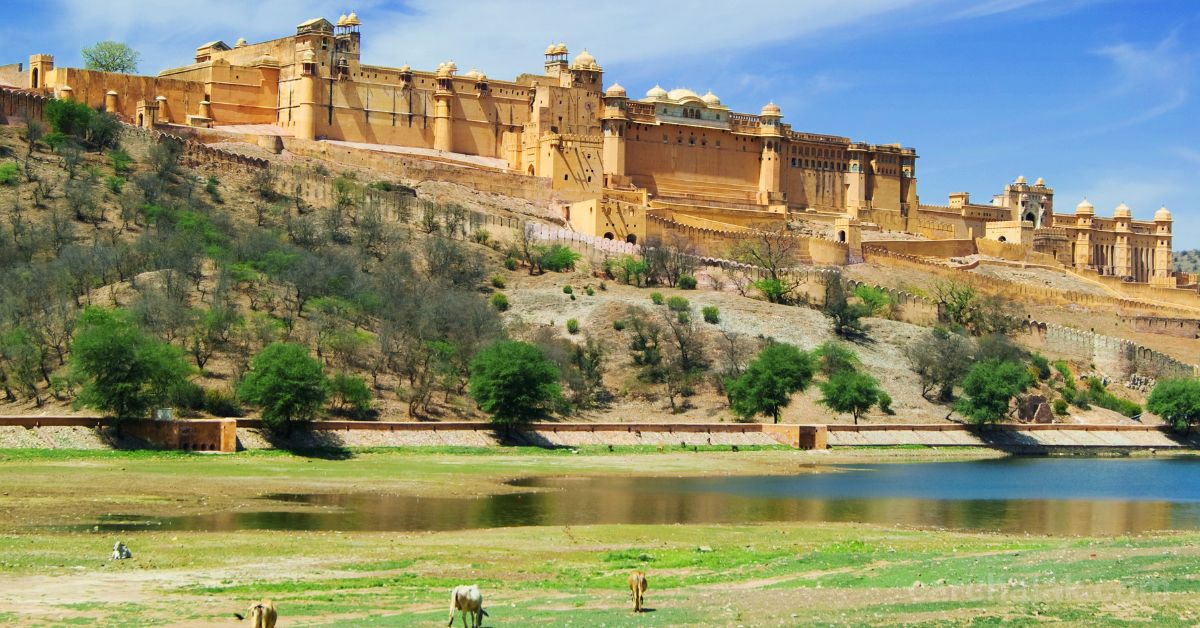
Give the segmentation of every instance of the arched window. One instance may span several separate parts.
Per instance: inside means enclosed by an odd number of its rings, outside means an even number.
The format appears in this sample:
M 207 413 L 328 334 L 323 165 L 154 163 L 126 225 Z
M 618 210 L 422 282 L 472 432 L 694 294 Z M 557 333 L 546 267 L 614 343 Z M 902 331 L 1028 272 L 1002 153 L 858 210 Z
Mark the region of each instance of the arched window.
M 846 233 L 843 229 L 838 232 L 838 241 L 843 243 L 846 242 Z
M 603 238 L 609 240 L 613 240 L 615 237 L 613 233 L 611 232 L 608 232 L 604 233 Z
M 632 244 L 636 244 L 637 240 L 637 236 L 634 234 L 628 234 L 626 238 L 626 242 Z

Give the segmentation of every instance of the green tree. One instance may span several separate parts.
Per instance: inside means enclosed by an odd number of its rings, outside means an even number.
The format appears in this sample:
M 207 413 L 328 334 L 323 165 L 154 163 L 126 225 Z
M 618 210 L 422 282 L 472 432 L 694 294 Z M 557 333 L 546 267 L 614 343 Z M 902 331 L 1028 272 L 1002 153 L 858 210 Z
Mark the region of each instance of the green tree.
M 1200 421 L 1200 380 L 1191 378 L 1165 380 L 1156 384 L 1147 401 L 1147 409 L 1171 424 L 1178 431 L 1190 431 L 1193 425 Z
M 180 350 L 145 334 L 137 328 L 129 312 L 89 307 L 80 315 L 70 357 L 72 375 L 85 383 L 78 399 L 79 404 L 101 410 L 119 419 L 144 418 L 154 406 L 166 400 L 171 390 L 182 384 L 191 372 Z
M 1009 415 L 1010 410 L 1009 406 L 1012 399 L 1033 384 L 1033 377 L 1025 366 L 1019 363 L 1010 361 L 986 360 L 973 365 L 962 382 L 964 397 L 956 402 L 954 409 L 976 423 L 994 423 Z
M 372 394 L 366 382 L 363 378 L 338 371 L 332 379 L 330 384 L 333 401 L 332 410 L 336 413 L 346 414 L 358 420 L 367 417 L 371 411 Z
M 759 414 L 772 417 L 775 423 L 779 422 L 781 410 L 789 404 L 793 393 L 804 390 L 810 385 L 814 372 L 813 360 L 811 355 L 788 343 L 771 343 L 747 366 L 744 373 L 728 382 L 727 389 L 731 410 L 746 421 Z
M 954 388 L 962 379 L 972 363 L 972 343 L 968 338 L 941 328 L 935 328 L 905 348 L 905 355 L 909 362 L 911 368 L 919 377 L 922 396 L 929 398 L 931 392 L 938 392 L 932 399 L 943 402 L 951 401 Z
M 835 273 L 827 279 L 825 286 L 825 301 L 822 311 L 832 321 L 834 333 L 843 338 L 851 339 L 865 336 L 867 330 L 860 319 L 872 313 L 872 307 L 861 302 L 850 302 L 847 283 L 840 273 Z
M 318 413 L 330 394 L 330 385 L 320 362 L 310 356 L 306 347 L 298 344 L 279 342 L 267 346 L 253 359 L 249 371 L 238 387 L 238 395 L 241 400 L 261 407 L 264 424 L 272 431 L 286 433 L 290 431 L 293 422 L 312 420 Z
M 819 385 L 823 398 L 818 402 L 837 413 L 848 413 L 852 415 L 856 425 L 861 416 L 874 405 L 879 404 L 883 393 L 875 378 L 867 374 L 854 371 L 843 370 L 837 372 L 826 381 Z M 890 397 L 884 397 L 889 405 L 890 407 Z
M 138 64 L 140 60 L 140 54 L 124 43 L 107 40 L 98 42 L 91 47 L 85 48 L 81 51 L 85 64 L 85 69 L 98 71 L 130 74 L 136 73 Z
M 856 370 L 860 362 L 857 354 L 843 343 L 830 341 L 822 344 L 814 350 L 813 354 L 817 361 L 819 369 L 827 378 L 839 372 L 847 370 L 851 371 Z
M 519 424 L 543 416 L 562 402 L 562 393 L 559 383 L 559 369 L 534 345 L 517 341 L 501 340 L 484 349 L 471 361 L 470 393 L 483 410 L 492 415 L 493 422 L 500 424 Z

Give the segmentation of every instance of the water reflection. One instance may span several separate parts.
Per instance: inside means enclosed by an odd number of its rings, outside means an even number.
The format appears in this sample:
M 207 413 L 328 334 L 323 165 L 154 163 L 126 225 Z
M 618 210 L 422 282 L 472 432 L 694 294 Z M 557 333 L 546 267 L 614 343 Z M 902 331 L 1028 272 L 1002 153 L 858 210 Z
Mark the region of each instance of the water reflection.
M 98 527 L 108 530 L 155 529 L 221 531 L 248 529 L 375 531 L 447 530 L 538 525 L 721 523 L 801 521 L 860 522 L 878 524 L 1062 535 L 1111 535 L 1170 529 L 1200 529 L 1200 460 L 1096 460 L 1017 459 L 1001 461 L 860 466 L 839 472 L 772 477 L 701 478 L 536 478 L 513 482 L 532 491 L 477 498 L 426 498 L 372 494 L 292 494 L 263 496 L 263 509 L 250 512 L 227 512 L 150 520 L 121 516 L 107 517 Z M 294 512 L 278 508 L 279 503 L 303 506 Z

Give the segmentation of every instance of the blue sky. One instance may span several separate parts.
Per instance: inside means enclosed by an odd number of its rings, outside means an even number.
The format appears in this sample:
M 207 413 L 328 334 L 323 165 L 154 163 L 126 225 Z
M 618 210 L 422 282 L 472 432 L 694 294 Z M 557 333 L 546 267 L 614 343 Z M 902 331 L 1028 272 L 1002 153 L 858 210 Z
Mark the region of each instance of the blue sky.
M 1017 176 L 1044 177 L 1055 190 L 1058 210 L 1070 212 L 1085 195 L 1106 215 L 1121 201 L 1131 205 L 1136 218 L 1149 219 L 1162 203 L 1175 212 L 1177 249 L 1200 247 L 1200 202 L 1193 190 L 1200 181 L 1200 109 L 1195 100 L 1200 59 L 1200 2 L 1189 0 L 767 0 L 745 4 L 723 1 L 585 3 L 526 1 L 261 0 L 254 3 L 236 1 L 55 0 L 8 2 L 0 43 L 0 63 L 21 61 L 34 51 L 54 54 L 59 65 L 78 65 L 81 46 L 108 37 L 128 42 L 143 53 L 143 74 L 188 62 L 197 44 L 214 39 L 258 41 L 289 34 L 303 18 L 357 11 L 364 24 L 364 61 L 375 64 L 427 68 L 452 58 L 462 70 L 476 67 L 497 79 L 540 70 L 542 50 L 552 41 L 566 41 L 574 55 L 586 46 L 605 68 L 607 85 L 617 80 L 636 96 L 656 84 L 713 91 L 735 110 L 754 112 L 773 99 L 796 130 L 844 135 L 872 143 L 899 142 L 918 149 L 919 191 L 923 202 L 944 204 L 949 191 L 967 191 L 983 202 Z

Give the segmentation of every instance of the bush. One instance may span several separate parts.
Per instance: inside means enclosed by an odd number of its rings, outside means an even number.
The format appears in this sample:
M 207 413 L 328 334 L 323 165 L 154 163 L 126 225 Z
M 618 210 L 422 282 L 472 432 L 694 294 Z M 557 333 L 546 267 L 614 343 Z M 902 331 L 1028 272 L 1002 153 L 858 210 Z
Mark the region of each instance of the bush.
M 241 417 L 243 413 L 240 403 L 237 397 L 233 392 L 219 389 L 209 389 L 204 391 L 204 409 L 209 413 L 215 416 L 224 418 Z
M 625 322 L 619 319 L 613 321 L 613 329 L 617 331 L 623 331 L 626 326 Z
M 171 406 L 188 411 L 198 411 L 204 409 L 204 390 L 198 385 L 193 382 L 186 380 L 181 380 L 174 385 L 169 392 L 168 399 Z
M 690 308 L 689 301 L 685 298 L 677 296 L 669 297 L 666 302 L 668 309 L 675 312 L 687 312 Z
M 581 258 L 580 254 L 561 244 L 555 244 L 546 248 L 539 257 L 540 261 L 540 265 L 543 269 L 556 272 L 562 272 L 573 270 L 576 264 Z
M 585 294 L 588 296 L 594 296 L 595 292 L 593 288 L 590 285 L 585 287 Z
M 750 285 L 752 288 L 758 291 L 771 303 L 787 304 L 790 300 L 789 291 L 782 281 L 775 279 L 762 279 L 754 281 Z
M 1066 416 L 1068 413 L 1068 403 L 1066 399 L 1060 398 L 1054 400 L 1052 404 L 1053 413 L 1058 416 Z
M 1074 401 L 1078 406 L 1086 409 L 1090 404 L 1118 412 L 1125 416 L 1130 417 L 1137 416 L 1143 410 L 1139 404 L 1116 396 L 1106 390 L 1101 380 L 1090 376 L 1087 380 L 1087 390 L 1076 392 Z
M 688 290 L 696 289 L 698 283 L 696 277 L 689 275 L 681 275 L 678 280 L 678 285 L 681 289 Z
M 656 305 L 662 305 L 664 302 L 664 298 L 662 294 L 658 292 L 651 292 L 650 297 L 651 301 Z
M 116 195 L 119 195 L 127 182 L 125 178 L 117 176 L 109 176 L 105 178 L 105 185 L 109 191 Z
M 294 421 L 308 421 L 316 417 L 330 393 L 330 384 L 323 372 L 321 363 L 309 356 L 307 347 L 298 344 L 277 342 L 267 346 L 253 359 L 249 371 L 238 388 L 239 398 L 262 408 L 262 419 L 267 428 L 274 432 L 288 433 Z
M 487 245 L 490 240 L 490 233 L 484 229 L 478 229 L 471 234 L 471 239 L 474 243 L 482 245 Z
M 503 264 L 506 269 L 511 271 L 516 269 L 518 267 L 518 263 L 516 259 L 512 257 L 506 257 Z
M 598 285 L 599 289 L 602 291 L 606 291 L 607 287 L 605 282 L 601 281 Z
M 9 186 L 13 185 L 17 183 L 20 170 L 18 165 L 12 162 L 8 162 L 0 165 L 0 185 Z
M 500 289 L 504 289 L 506 286 L 506 280 L 504 276 L 498 274 L 492 276 L 490 280 L 493 287 Z
M 573 318 L 566 321 L 566 328 L 569 334 L 577 334 L 580 328 L 579 323 L 576 319 Z
M 122 176 L 130 172 L 134 162 L 131 156 L 123 150 L 118 149 L 109 152 L 108 156 L 110 165 L 115 175 Z
M 491 299 L 491 305 L 498 311 L 503 312 L 509 310 L 509 302 L 505 294 L 501 293 L 495 293 Z
M 889 394 L 882 390 L 880 390 L 878 394 L 877 404 L 879 408 L 884 414 L 891 415 L 895 415 L 895 413 L 891 407 L 892 401 L 893 401 Z
M 715 306 L 706 306 L 702 308 L 702 315 L 705 322 L 711 324 L 718 324 L 720 321 L 719 309 Z
M 863 310 L 870 316 L 890 317 L 895 308 L 895 303 L 893 297 L 881 288 L 860 284 L 854 288 L 853 293 L 860 301 L 863 306 Z
M 370 415 L 372 395 L 367 384 L 363 378 L 340 372 L 335 375 L 330 384 L 330 389 L 333 400 L 332 410 L 336 413 L 347 414 L 355 418 L 363 418 Z
M 573 290 L 572 286 L 568 285 L 564 285 L 562 289 L 562 293 L 570 295 L 573 294 Z
M 492 422 L 506 425 L 522 423 L 541 417 L 562 403 L 562 392 L 559 384 L 560 370 L 534 345 L 517 341 L 501 340 L 482 350 L 470 363 L 470 394 L 484 411 L 492 415 Z
M 1037 376 L 1039 380 L 1044 381 L 1048 379 L 1051 375 L 1051 368 L 1047 359 L 1039 353 L 1033 353 L 1030 357 L 1030 362 L 1035 368 L 1037 372 Z

